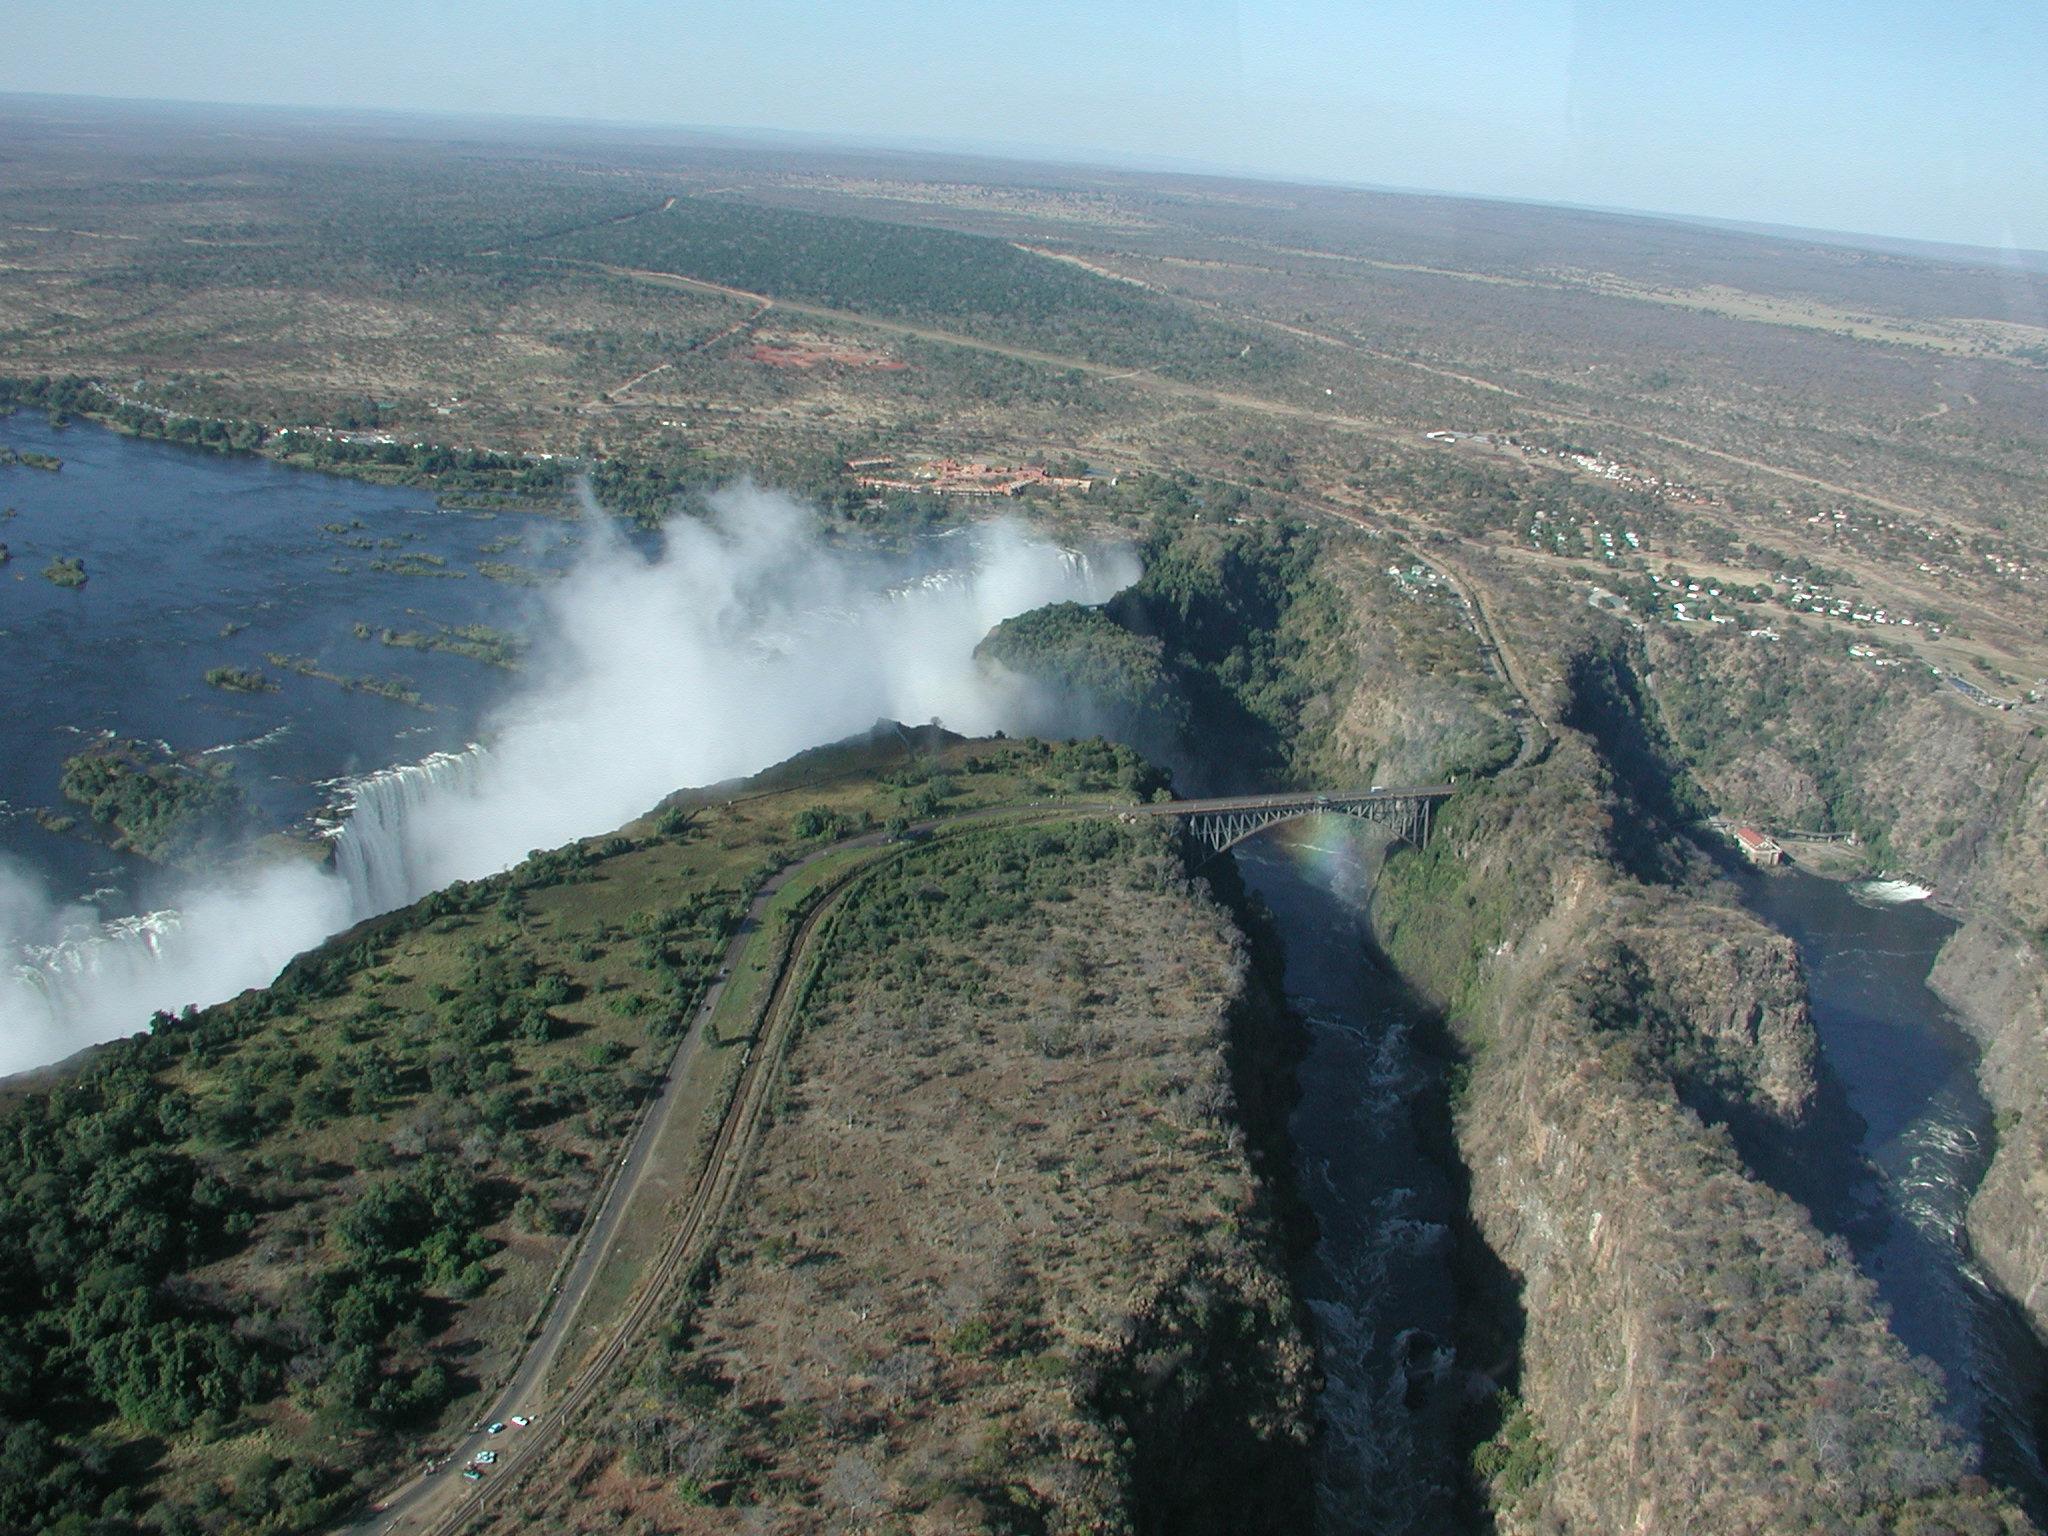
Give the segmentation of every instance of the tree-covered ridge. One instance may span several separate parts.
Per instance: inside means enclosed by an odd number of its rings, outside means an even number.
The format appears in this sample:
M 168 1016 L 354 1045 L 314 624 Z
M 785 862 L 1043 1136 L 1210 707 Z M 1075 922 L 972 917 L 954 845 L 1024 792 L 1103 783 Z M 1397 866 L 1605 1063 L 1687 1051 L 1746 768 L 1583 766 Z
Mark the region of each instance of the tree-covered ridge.
M 1077 687 L 1135 712 L 1135 720 L 1161 741 L 1155 751 L 1182 766 L 1195 757 L 1218 765 L 1229 781 L 1267 789 L 1314 779 L 1313 760 L 1357 678 L 1342 595 L 1318 566 L 1324 543 L 1313 530 L 1277 519 L 1240 518 L 1204 505 L 1185 484 L 1149 477 L 1120 490 L 1113 505 L 1141 507 L 1156 518 L 1141 550 L 1143 576 L 1094 614 L 1061 606 L 1007 622 L 986 643 L 989 655 L 1053 688 Z M 1204 751 L 1188 752 L 1191 733 L 1204 737 Z
M 1139 743 L 1153 756 L 1168 762 L 1185 755 L 1191 715 L 1178 678 L 1165 663 L 1165 645 L 1158 637 L 1133 634 L 1101 608 L 1063 601 L 1005 620 L 977 647 L 977 657 L 1033 681 L 1042 692 L 1038 704 L 1065 720 L 1089 719 L 1123 739 Z
M 1157 780 L 1129 751 L 1100 743 L 962 742 L 935 731 L 886 731 L 864 745 L 811 752 L 748 792 L 726 785 L 614 835 L 535 855 L 508 874 L 452 887 L 302 955 L 272 986 L 101 1047 L 47 1086 L 21 1086 L 0 1113 L 0 1529 L 182 1536 L 296 1532 L 330 1524 L 462 1415 L 508 1367 L 626 1127 L 692 1019 L 756 883 L 801 847 L 791 825 L 813 808 L 837 828 L 1064 795 L 1142 796 Z M 707 1040 L 707 1081 L 719 1082 L 747 1043 Z

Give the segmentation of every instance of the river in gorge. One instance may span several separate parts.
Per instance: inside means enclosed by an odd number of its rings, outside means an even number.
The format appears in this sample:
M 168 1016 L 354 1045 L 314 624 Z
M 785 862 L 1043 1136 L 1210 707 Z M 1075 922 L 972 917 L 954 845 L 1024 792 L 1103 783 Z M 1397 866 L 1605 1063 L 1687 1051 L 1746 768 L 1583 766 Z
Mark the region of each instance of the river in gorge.
M 1819 1185 L 1802 1191 L 1823 1225 L 1844 1235 L 1887 1304 L 1896 1336 L 1942 1373 L 1949 1417 L 1981 1450 L 1983 1473 L 2018 1494 L 2037 1520 L 2048 1514 L 2048 1473 L 2043 1464 L 2044 1430 L 2048 1430 L 2048 1356 L 2015 1303 L 1994 1287 L 1971 1259 L 1965 1225 L 1968 1203 L 1991 1158 L 1994 1116 L 1978 1085 L 1976 1044 L 1926 982 L 1939 949 L 1956 925 L 1923 902 L 1877 899 L 1886 888 L 1843 885 L 1791 869 L 1745 876 L 1745 896 L 1754 912 L 1800 945 L 1824 1068 L 1822 1125 L 1832 1127 L 1808 1164 Z
M 1317 1474 L 1322 1526 L 1331 1533 L 1434 1533 L 1459 1528 L 1461 1421 L 1493 1385 L 1456 1354 L 1454 1233 L 1460 1195 L 1441 1137 L 1440 1061 L 1432 1058 L 1420 1023 L 1395 1004 L 1392 985 L 1368 961 L 1363 905 L 1385 836 L 1362 823 L 1324 815 L 1279 827 L 1238 847 L 1235 855 L 1243 880 L 1272 913 L 1285 949 L 1284 989 L 1308 1034 L 1290 1126 L 1299 1186 L 1317 1221 L 1317 1243 L 1300 1281 L 1314 1323 L 1323 1379 Z
M 1456 1170 L 1446 1164 L 1438 1072 L 1426 1028 L 1399 1005 L 1396 985 L 1370 961 L 1363 914 L 1382 834 L 1331 816 L 1285 826 L 1238 848 L 1242 878 L 1273 912 L 1286 949 L 1285 988 L 1309 1035 L 1291 1124 L 1301 1190 L 1318 1220 L 1318 1242 L 1303 1279 L 1325 1372 L 1318 1474 L 1323 1529 L 1344 1536 L 1457 1529 L 1461 1409 L 1492 1390 L 1487 1362 L 1457 1358 Z M 1823 1226 L 1842 1234 L 1877 1287 L 1899 1338 L 1940 1373 L 1947 1416 L 1978 1450 L 1982 1471 L 2041 1515 L 2048 1490 L 2041 1454 L 2048 1358 L 2016 1307 L 1972 1263 L 1963 1226 L 1968 1200 L 1990 1157 L 1993 1116 L 1977 1085 L 1975 1046 L 1925 980 L 1952 923 L 1923 903 L 1875 901 L 1849 886 L 1789 871 L 1744 880 L 1752 910 L 1800 944 L 1826 1079 L 1817 1141 L 1805 1144 L 1802 1188 Z

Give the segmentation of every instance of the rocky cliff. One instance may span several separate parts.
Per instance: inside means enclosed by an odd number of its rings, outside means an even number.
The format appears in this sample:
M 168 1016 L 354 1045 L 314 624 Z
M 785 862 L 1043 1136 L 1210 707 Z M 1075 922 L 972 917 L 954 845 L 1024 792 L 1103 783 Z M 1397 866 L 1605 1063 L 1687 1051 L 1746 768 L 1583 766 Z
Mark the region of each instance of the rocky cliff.
M 1796 958 L 1785 940 L 1699 885 L 1648 885 L 1624 874 L 1624 842 L 1644 834 L 1605 785 L 1613 776 L 1590 739 L 1567 731 L 1548 762 L 1470 791 L 1444 818 L 1431 848 L 1390 862 L 1374 916 L 1380 941 L 1405 978 L 1442 1007 L 1472 1055 L 1455 1122 L 1480 1234 L 1520 1281 L 1525 1324 L 1510 1441 L 1484 1457 L 1504 1531 L 2023 1530 L 2024 1520 L 1974 1478 L 1935 1409 L 1935 1391 L 1887 1329 L 1871 1285 L 1796 1202 L 1752 1176 L 1724 1123 L 1745 1117 L 1794 1129 L 1812 1100 L 1813 1039 Z
M 1656 628 L 1644 634 L 1645 679 L 1677 755 L 1709 804 L 1728 815 L 1770 826 L 1815 826 L 1859 833 L 1877 866 L 1912 874 L 1935 887 L 1937 901 L 1962 922 L 1929 979 L 1983 1045 L 1982 1083 L 1999 1116 L 1999 1145 L 1968 1217 L 1972 1247 L 1999 1284 L 2022 1302 L 2038 1330 L 2048 1337 L 2048 952 L 2048 731 L 2027 719 L 1984 708 L 1910 670 L 1878 668 L 1810 635 L 1763 647 L 1741 635 Z

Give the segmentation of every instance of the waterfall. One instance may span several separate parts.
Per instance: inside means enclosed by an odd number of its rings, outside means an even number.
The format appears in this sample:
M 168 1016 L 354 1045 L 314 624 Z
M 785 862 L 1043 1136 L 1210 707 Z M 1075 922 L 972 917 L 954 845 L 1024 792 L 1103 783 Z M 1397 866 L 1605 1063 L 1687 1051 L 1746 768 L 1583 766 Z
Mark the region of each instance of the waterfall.
M 288 860 L 228 885 L 189 894 L 185 905 L 102 921 L 82 905 L 48 916 L 34 940 L 18 939 L 11 974 L 0 970 L 0 1073 L 48 1062 L 122 1027 L 139 1028 L 154 1011 L 214 1002 L 272 979 L 291 957 L 357 921 L 407 904 L 449 879 L 478 870 L 443 870 L 419 834 L 419 820 L 430 807 L 473 796 L 489 754 L 479 745 L 333 783 L 335 808 L 322 828 L 333 847 L 333 869 Z
M 84 991 L 110 978 L 127 985 L 146 977 L 159 961 L 166 940 L 172 939 L 181 925 L 181 913 L 167 909 L 98 923 L 76 922 L 48 943 L 22 945 L 13 974 L 17 984 L 40 995 L 53 1019 L 68 1015 L 81 1005 Z
M 458 753 L 436 752 L 421 760 L 342 782 L 339 819 L 331 834 L 335 870 L 347 884 L 352 915 L 358 920 L 405 905 L 453 877 L 434 870 L 430 855 L 415 834 L 421 813 L 432 804 L 454 796 L 474 796 L 489 752 L 477 743 Z
M 35 942 L 10 987 L 0 971 L 0 1074 L 56 1059 L 85 1044 L 144 1026 L 153 1010 L 212 1003 L 269 982 L 293 956 L 359 921 L 408 904 L 455 879 L 477 879 L 512 866 L 531 851 L 612 830 L 683 785 L 722 782 L 868 728 L 876 719 L 942 720 L 969 735 L 1018 725 L 1015 691 L 991 685 L 973 654 L 994 624 L 1052 601 L 1099 602 L 1140 573 L 1127 552 L 1054 548 L 1011 524 L 977 529 L 953 565 L 906 575 L 901 561 L 871 561 L 824 542 L 810 513 L 772 494 L 744 487 L 725 494 L 712 522 L 680 518 L 653 556 L 610 542 L 585 557 L 552 594 L 549 664 L 493 713 L 489 751 L 477 745 L 328 784 L 331 808 L 318 828 L 331 844 L 331 861 L 241 862 L 182 885 L 170 910 L 102 929 L 90 908 L 60 903 L 0 869 L 0 953 Z
M 331 872 L 304 861 L 290 860 L 245 872 L 240 881 L 188 892 L 178 906 L 102 922 L 87 906 L 10 915 L 28 927 L 17 934 L 11 975 L 0 970 L 0 1074 L 63 1059 L 81 1046 L 144 1027 L 155 1011 L 210 1004 L 272 980 L 287 961 L 352 920 L 345 888 Z

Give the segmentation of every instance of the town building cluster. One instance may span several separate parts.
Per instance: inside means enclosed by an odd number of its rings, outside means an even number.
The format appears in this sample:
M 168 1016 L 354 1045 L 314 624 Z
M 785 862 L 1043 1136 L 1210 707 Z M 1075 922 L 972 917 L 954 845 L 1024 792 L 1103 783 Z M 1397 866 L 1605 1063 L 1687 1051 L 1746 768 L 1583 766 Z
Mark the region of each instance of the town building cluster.
M 1093 485 L 1091 478 L 1052 475 L 1041 465 L 1002 466 L 943 458 L 914 466 L 901 466 L 892 455 L 848 460 L 847 467 L 861 487 L 873 490 L 986 497 L 1014 497 L 1034 489 L 1069 489 L 1087 492 Z

